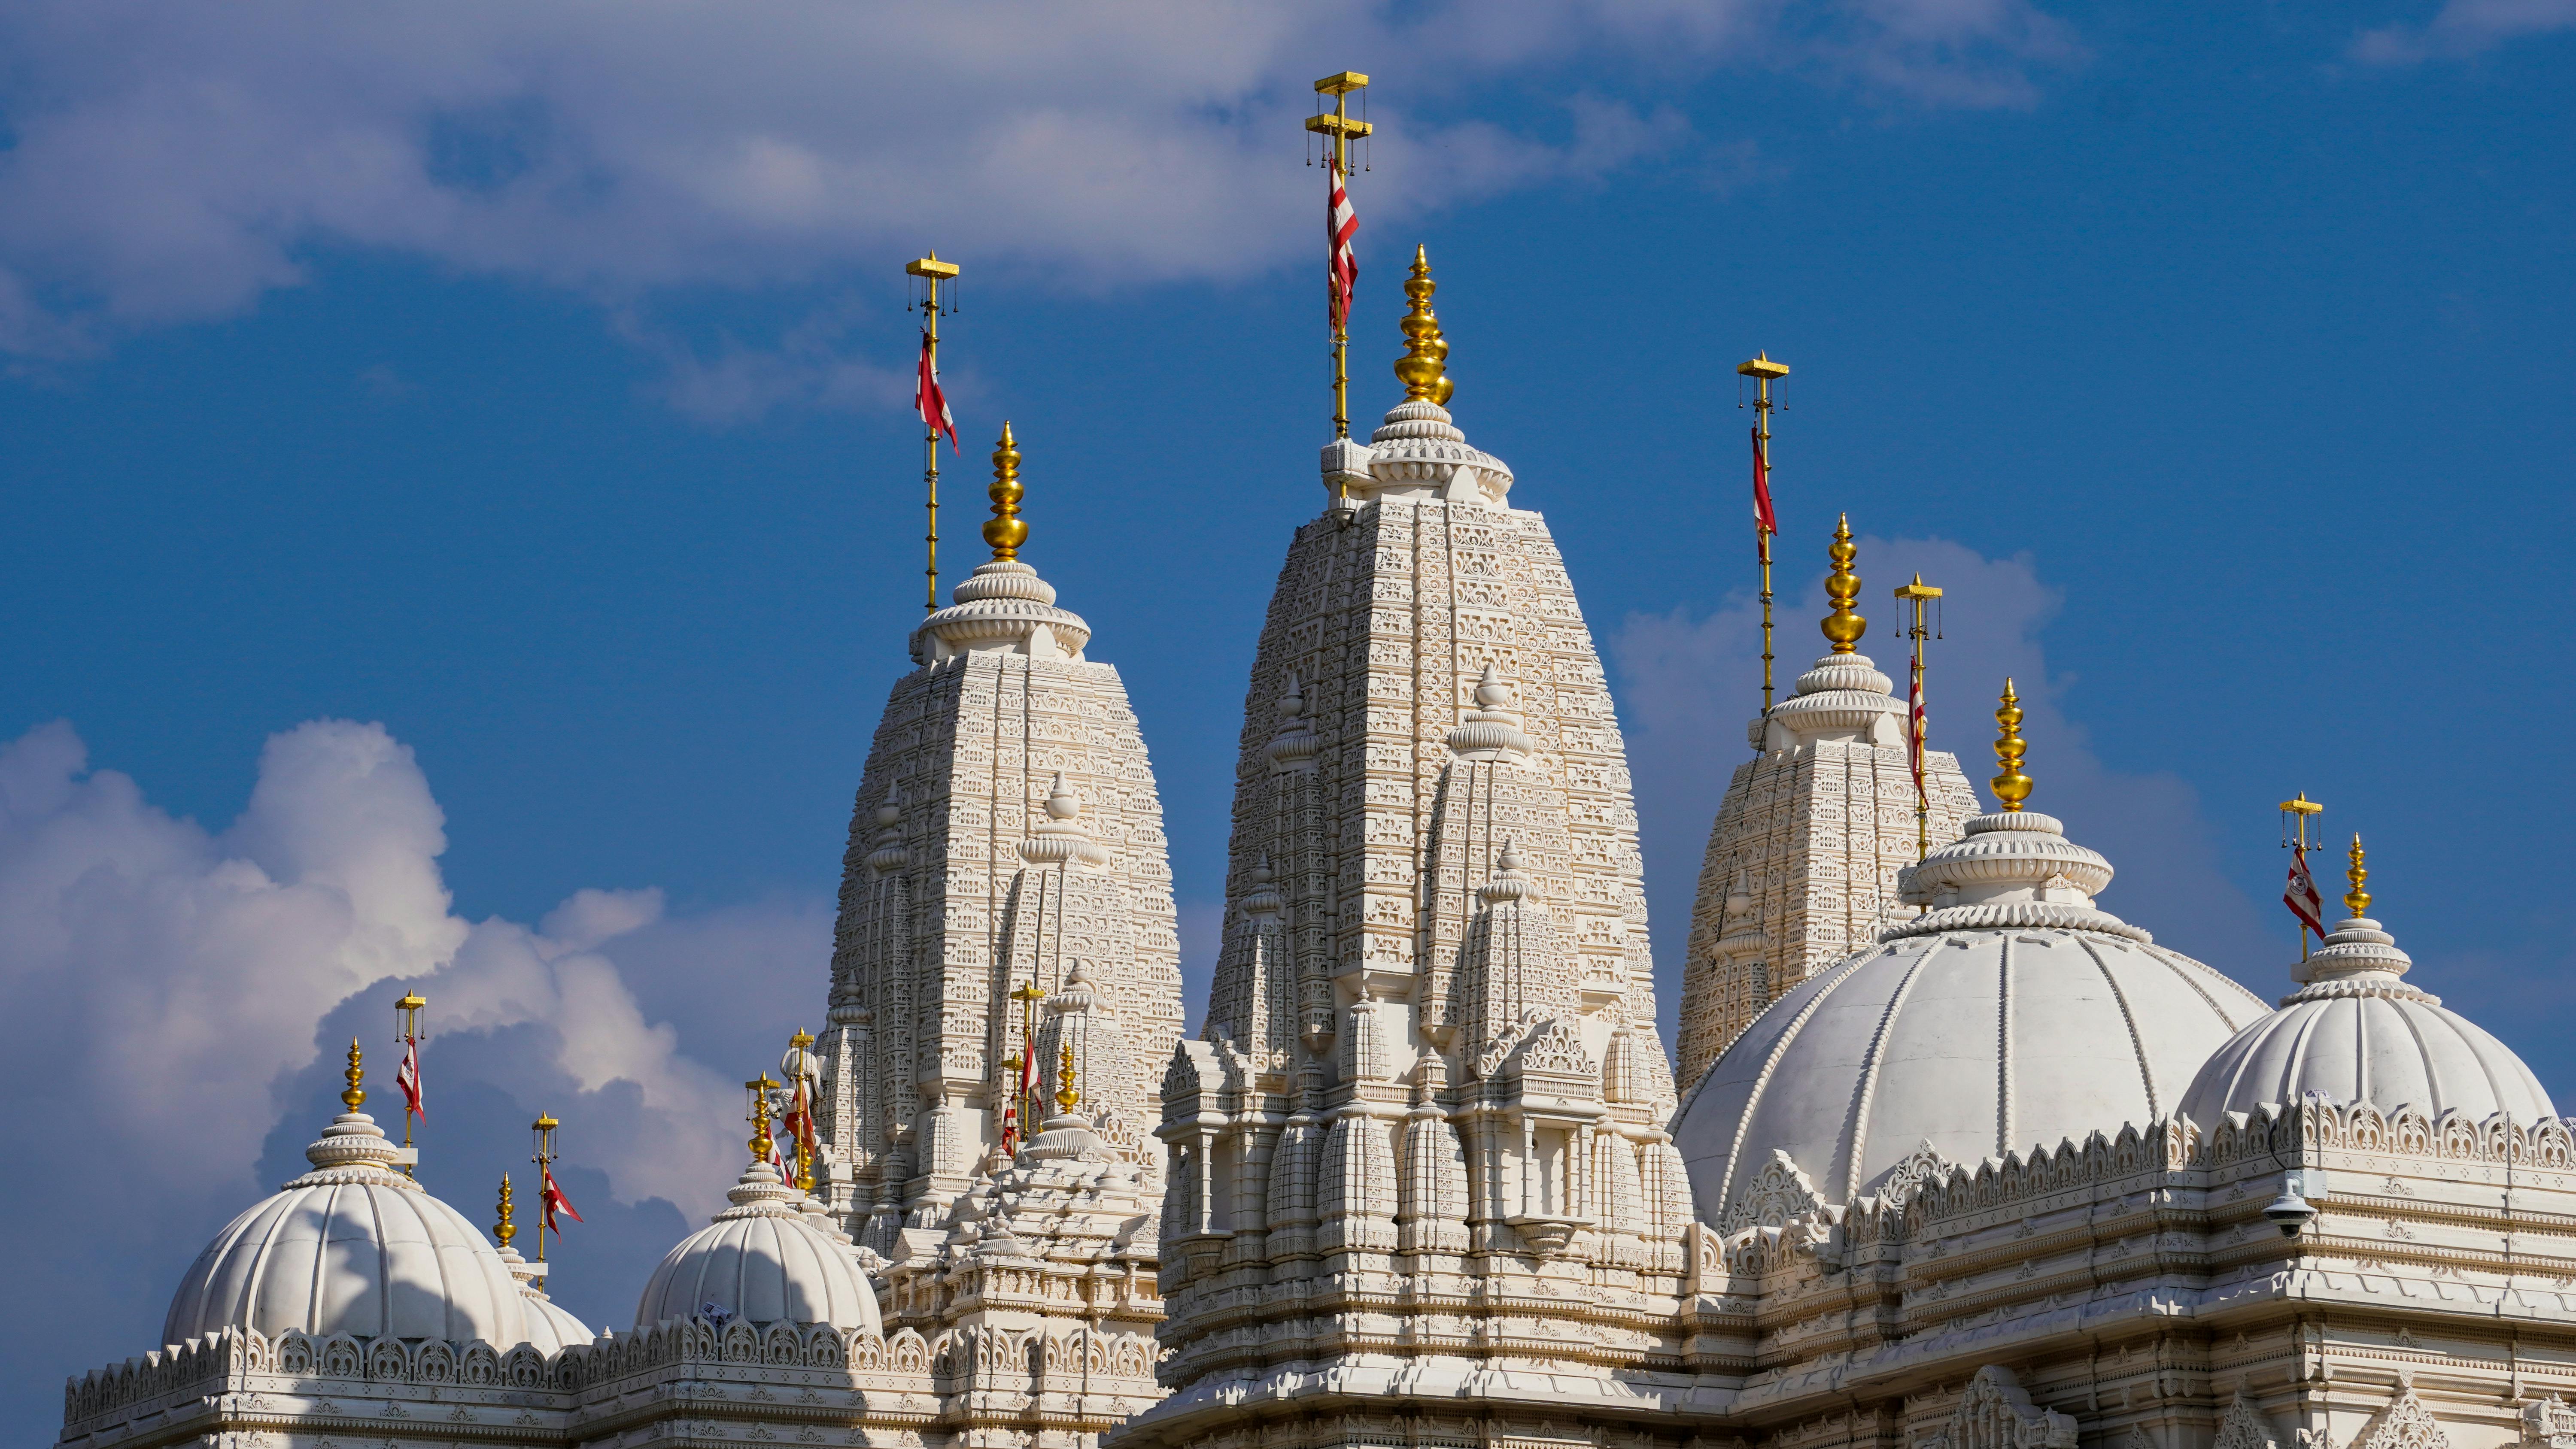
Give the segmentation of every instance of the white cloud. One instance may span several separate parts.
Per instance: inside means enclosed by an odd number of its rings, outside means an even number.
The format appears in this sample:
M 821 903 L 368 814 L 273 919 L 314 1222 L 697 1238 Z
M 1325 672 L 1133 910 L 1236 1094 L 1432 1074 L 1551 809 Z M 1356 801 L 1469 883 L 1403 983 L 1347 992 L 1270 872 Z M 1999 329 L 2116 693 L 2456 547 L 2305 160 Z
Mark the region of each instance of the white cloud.
M 2070 837 L 2107 855 L 2117 873 L 2104 907 L 2155 933 L 2159 940 L 2268 991 L 2277 987 L 2282 964 L 2253 904 L 2225 875 L 2194 791 L 2173 774 L 2126 774 L 2104 765 L 2065 706 L 2078 681 L 2050 668 L 2038 636 L 2061 603 L 2028 556 L 1992 560 L 1951 541 L 1861 539 L 1858 563 L 1871 630 L 1860 647 L 1902 686 L 1904 651 L 1888 589 L 1916 573 L 1944 588 L 1944 638 L 1930 646 L 1926 695 L 1933 749 L 1954 752 L 1983 799 L 1997 693 L 2012 677 L 2025 710 L 2026 768 L 2038 783 L 2030 805 L 2063 819 Z M 1712 614 L 1631 615 L 1609 639 L 1644 837 L 1662 993 L 1677 1004 L 1679 965 L 1708 831 L 1732 770 L 1750 754 L 1744 727 L 1760 708 L 1759 602 L 1739 596 Z M 1814 624 L 1827 612 L 1819 571 L 1782 588 L 1776 611 L 1778 689 L 1783 697 L 1826 646 Z
M 738 1081 L 773 1061 L 789 1030 L 819 1019 L 829 941 L 828 902 L 775 901 L 673 920 L 658 891 L 579 891 L 536 926 L 457 917 L 438 867 L 445 820 L 411 751 L 377 725 L 317 720 L 271 738 L 243 816 L 220 835 L 154 808 L 129 776 L 88 767 L 85 746 L 67 724 L 46 725 L 0 748 L 0 1083 L 14 1109 L 0 1120 L 0 1149 L 18 1169 L 0 1200 L 0 1233 L 55 1245 L 43 1263 L 21 1269 L 21 1296 L 65 1307 L 11 1329 L 10 1359 L 40 1376 L 86 1366 L 60 1358 L 67 1348 L 102 1362 L 151 1345 L 169 1282 L 213 1229 L 300 1165 L 300 1147 L 324 1126 L 343 1042 L 352 1031 L 383 1047 L 393 998 L 407 984 L 429 997 L 429 1073 L 439 1186 L 474 1213 L 541 1106 L 566 1119 L 571 1163 L 611 1198 L 582 1203 L 586 1214 L 665 1198 L 693 1217 L 717 1205 L 740 1162 Z M 662 1206 L 592 1240 L 616 1248 L 584 1310 L 610 1323 L 672 1235 L 673 1214 Z M 377 1115 L 388 1116 L 390 1057 L 373 1053 Z
M 1598 0 L 1416 5 L 1350 0 L 1295 6 L 1149 1 L 1080 8 L 1007 0 L 919 8 L 801 2 L 745 7 L 672 0 L 618 9 L 474 0 L 436 6 L 356 7 L 292 0 L 210 7 L 159 0 L 34 0 L 0 15 L 0 108 L 12 144 L 0 156 L 0 348 L 46 356 L 97 349 L 125 330 L 228 315 L 304 278 L 322 249 L 364 248 L 578 290 L 618 305 L 659 288 L 790 286 L 931 245 L 1076 289 L 1255 273 L 1311 249 L 1317 197 L 1287 171 L 1314 76 L 1354 61 L 1377 73 L 1374 115 L 1400 143 L 1378 147 L 1366 214 L 1376 224 L 1542 181 L 1589 176 L 1686 143 L 1691 127 L 1676 110 L 1595 96 L 1523 111 L 1557 139 L 1439 115 L 1473 87 L 1592 62 L 1644 88 L 1686 82 L 1723 65 L 1806 70 L 1886 96 L 1944 105 L 2021 104 L 2034 77 L 2079 55 L 2065 27 L 2024 0 L 1866 0 L 1805 12 L 1792 26 L 1764 0 L 1608 4 Z M 718 414 L 835 383 L 783 382 L 741 359 L 677 387 L 676 400 Z M 838 384 L 874 398 L 880 381 L 861 374 Z
M 2576 0 L 2448 0 L 2430 21 L 2420 26 L 2394 24 L 2362 32 L 2352 43 L 2352 58 L 2374 65 L 2402 65 L 2433 59 L 2461 58 L 2482 53 L 2513 40 L 2576 28 Z

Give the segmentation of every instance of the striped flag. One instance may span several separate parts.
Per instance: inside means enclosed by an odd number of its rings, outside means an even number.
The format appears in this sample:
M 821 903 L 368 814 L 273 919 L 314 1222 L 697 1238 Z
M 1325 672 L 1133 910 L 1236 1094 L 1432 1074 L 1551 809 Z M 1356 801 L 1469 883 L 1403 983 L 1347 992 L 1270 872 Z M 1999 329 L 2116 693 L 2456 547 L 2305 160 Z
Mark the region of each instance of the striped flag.
M 1908 738 L 1910 762 L 1919 800 L 1928 802 L 1925 778 L 1925 755 L 1927 739 L 1927 722 L 1922 671 L 1919 665 L 1911 671 L 1909 694 L 1909 723 Z
M 1331 327 L 1338 333 L 1346 327 L 1354 292 L 1358 268 L 1353 244 L 1357 226 L 1356 215 L 1347 195 L 1343 173 L 1337 159 L 1327 157 L 1331 185 L 1328 204 L 1329 282 L 1328 316 Z
M 559 1212 L 577 1222 L 583 1221 L 553 1177 L 550 1164 L 541 1164 L 543 1221 L 546 1228 L 560 1237 L 561 1231 L 557 1218 Z
M 915 409 L 935 437 L 943 432 L 951 443 L 953 454 L 959 452 L 956 428 L 937 374 L 933 341 L 926 327 L 922 333 L 922 349 L 917 371 Z
M 405 1040 L 405 1050 L 396 1074 L 396 1083 L 404 1098 L 406 1119 L 417 1116 L 425 1119 L 417 1042 L 416 1038 L 407 1036 Z
M 1751 430 L 1753 453 L 1753 481 L 1755 510 L 1758 528 L 1761 533 L 1776 535 L 1778 531 L 1768 479 L 1767 457 L 1763 448 L 1760 427 Z
M 2327 932 L 2321 921 L 2322 900 L 2305 859 L 2304 845 L 2295 847 L 2283 902 L 2303 924 L 2323 937 Z

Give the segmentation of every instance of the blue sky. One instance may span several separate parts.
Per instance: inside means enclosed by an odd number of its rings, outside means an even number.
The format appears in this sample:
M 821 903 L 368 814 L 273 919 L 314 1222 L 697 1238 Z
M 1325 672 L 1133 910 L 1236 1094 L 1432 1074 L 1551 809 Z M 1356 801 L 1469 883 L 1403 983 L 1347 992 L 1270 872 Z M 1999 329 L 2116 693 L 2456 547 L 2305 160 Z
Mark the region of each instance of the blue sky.
M 1548 513 L 1611 671 L 1637 770 L 1659 954 L 1678 953 L 1709 816 L 1754 703 L 1739 360 L 1760 346 L 1794 365 L 1777 431 L 1788 672 L 1808 653 L 1833 514 L 1851 514 L 1882 662 L 1891 586 L 1914 567 L 1954 589 L 1932 681 L 1935 738 L 1982 780 L 2000 674 L 2031 695 L 2033 799 L 2122 869 L 2105 905 L 2270 993 L 2292 955 L 2272 803 L 2302 789 L 2370 839 L 2380 913 L 2434 989 L 2576 1092 L 2557 885 L 2569 874 L 2569 632 L 2558 597 L 2576 426 L 2576 3 L 2140 6 L 1877 0 L 1828 7 L 1359 4 L 1273 9 L 958 7 L 898 32 L 884 13 L 817 3 L 729 23 L 710 8 L 471 7 L 393 17 L 305 7 L 12 6 L 0 85 L 0 605 L 0 1035 L 16 1113 L 0 1220 L 59 1236 L 63 1325 L 11 1328 L 5 1417 L 48 1419 L 61 1375 L 150 1347 L 172 1277 L 216 1225 L 289 1172 L 327 1110 L 336 1038 L 380 1027 L 396 982 L 444 970 L 446 1111 L 425 1175 L 475 1213 L 539 1107 L 561 1115 L 592 1236 L 563 1296 L 605 1324 L 732 1169 L 729 1086 L 816 1016 L 849 796 L 919 603 L 919 494 L 901 260 L 933 246 L 968 269 L 945 357 L 967 453 L 949 465 L 949 556 L 963 570 L 1000 421 L 1020 437 L 1034 561 L 1128 680 L 1163 787 L 1195 991 L 1215 918 L 1242 679 L 1287 533 L 1319 505 L 1313 450 L 1328 434 L 1307 81 L 1345 66 L 1373 74 L 1352 391 L 1361 423 L 1392 403 L 1401 259 L 1428 244 L 1464 429 L 1517 471 L 1513 503 Z M 50 1163 L 76 1121 L 121 1165 L 115 1205 L 67 1224 Z

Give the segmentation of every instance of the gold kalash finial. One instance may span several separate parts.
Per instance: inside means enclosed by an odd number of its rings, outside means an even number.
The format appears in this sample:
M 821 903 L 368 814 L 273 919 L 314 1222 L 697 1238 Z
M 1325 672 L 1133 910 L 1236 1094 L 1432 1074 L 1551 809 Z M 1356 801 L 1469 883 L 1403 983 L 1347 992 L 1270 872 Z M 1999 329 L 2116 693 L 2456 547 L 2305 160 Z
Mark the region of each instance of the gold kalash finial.
M 1059 1088 L 1055 1095 L 1055 1100 L 1062 1112 L 1070 1113 L 1081 1099 L 1076 1087 L 1076 1074 L 1073 1045 L 1068 1042 L 1063 1044 L 1059 1072 Z
M 2366 917 L 2373 898 L 2364 887 L 2369 874 L 2365 864 L 2365 854 L 2361 836 L 2357 832 L 2353 838 L 2349 854 L 2350 864 L 2346 875 L 2351 888 L 2342 898 L 2354 918 Z
M 1846 515 L 1841 515 L 1829 554 L 1832 564 L 1825 586 L 1834 611 L 1820 623 L 1834 654 L 1854 654 L 1856 643 L 1865 635 L 1867 620 L 1851 608 L 1859 595 L 1862 580 L 1850 570 L 1858 550 L 1852 542 Z
M 992 503 L 992 518 L 982 526 L 982 536 L 993 549 L 993 558 L 998 561 L 1016 560 L 1018 546 L 1025 542 L 1029 532 L 1028 524 L 1017 516 L 1024 489 L 1017 478 L 1021 455 L 1017 448 L 1011 424 L 1006 421 L 997 447 L 991 456 L 995 471 L 994 481 L 987 490 Z
M 362 1087 L 363 1071 L 361 1048 L 354 1036 L 347 1054 L 347 1065 L 344 1075 L 347 1087 L 339 1097 L 349 1112 L 356 1113 L 366 1100 L 366 1094 Z
M 1407 400 L 1423 400 L 1444 407 L 1454 393 L 1454 382 L 1444 371 L 1449 349 L 1430 304 L 1435 288 L 1424 248 L 1419 245 L 1404 288 L 1411 305 L 1400 326 L 1407 340 L 1408 351 L 1392 365 L 1395 373 L 1406 386 Z
M 766 1163 L 773 1154 L 775 1144 L 770 1128 L 772 1108 L 772 1093 L 782 1085 L 763 1073 L 744 1084 L 748 1094 L 747 1120 L 753 1122 L 756 1131 L 746 1145 L 755 1163 Z
M 505 1172 L 501 1181 L 497 1206 L 497 1221 L 494 1228 L 494 1237 L 504 1247 L 508 1247 L 515 1237 L 517 1230 L 514 1221 L 514 1192 L 510 1176 Z
M 2018 731 L 2024 718 L 2012 680 L 2008 678 L 1995 716 L 2001 729 L 1993 750 L 2002 772 L 1990 780 L 1990 785 L 2004 812 L 2018 812 L 2032 791 L 2033 782 L 2020 768 L 2026 745 Z

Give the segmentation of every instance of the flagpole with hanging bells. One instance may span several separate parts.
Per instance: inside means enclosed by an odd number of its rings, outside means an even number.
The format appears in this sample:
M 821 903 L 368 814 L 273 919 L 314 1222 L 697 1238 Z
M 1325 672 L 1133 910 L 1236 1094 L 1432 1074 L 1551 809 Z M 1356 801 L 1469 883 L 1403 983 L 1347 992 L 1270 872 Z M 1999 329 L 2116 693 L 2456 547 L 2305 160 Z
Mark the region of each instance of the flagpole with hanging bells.
M 548 1113 L 542 1113 L 531 1124 L 534 1147 L 532 1158 L 540 1170 L 541 1201 L 537 1224 L 537 1245 L 536 1262 L 546 1262 L 547 1224 L 551 1215 L 543 1210 L 545 1205 L 542 1200 L 543 1185 L 550 1180 L 550 1165 L 558 1156 L 555 1147 L 555 1131 L 561 1124 Z
M 800 1029 L 794 1033 L 781 1060 L 782 1074 L 789 1085 L 789 1127 L 794 1149 L 794 1180 L 790 1185 L 810 1194 L 816 1189 L 813 1122 L 819 1074 L 811 1048 L 816 1039 Z
M 2322 812 L 2324 808 L 2320 803 L 2307 801 L 2302 790 L 2292 800 L 2280 802 L 2277 808 L 2283 817 L 2283 848 L 2295 848 L 2294 862 L 2304 870 L 2306 852 L 2309 847 L 2308 826 L 2310 818 Z M 2310 957 L 2309 930 L 2307 922 L 2303 919 L 2299 923 L 2301 959 L 2304 963 Z
M 1770 415 L 1774 406 L 1770 390 L 1772 382 L 1789 374 L 1790 366 L 1767 358 L 1767 352 L 1758 352 L 1756 357 L 1738 365 L 1738 375 L 1756 378 L 1757 392 L 1753 405 L 1756 415 L 1753 437 L 1758 479 L 1767 491 L 1770 468 Z M 1771 533 L 1757 513 L 1757 548 L 1762 616 L 1763 713 L 1767 717 L 1774 704 L 1773 603 Z
M 1917 793 L 1918 863 L 1928 858 L 1928 794 L 1926 783 L 1927 722 L 1924 689 L 1927 604 L 1944 596 L 1941 588 L 1925 584 L 1917 572 L 1910 583 L 1893 590 L 1900 606 L 1911 610 L 1905 632 L 1911 643 L 1907 732 L 1912 769 Z
M 1304 129 L 1325 137 L 1331 183 L 1348 195 L 1350 142 L 1373 133 L 1370 123 L 1348 116 L 1350 96 L 1368 87 L 1368 75 L 1346 70 L 1314 82 L 1315 93 L 1332 98 L 1333 110 L 1308 117 Z M 1328 271 L 1328 318 L 1331 328 L 1334 364 L 1334 423 L 1336 440 L 1349 437 L 1347 360 L 1348 316 L 1342 301 L 1342 284 L 1338 277 Z M 1329 237 L 1336 249 L 1342 244 L 1337 237 Z
M 1008 998 L 1021 1004 L 1023 1013 L 1020 1052 L 1009 1064 L 1020 1076 L 1014 1085 L 1013 1118 L 1020 1141 L 1013 1144 L 1014 1149 L 1026 1141 L 1034 1108 L 1034 1011 L 1037 1003 L 1048 995 L 1037 983 L 1033 973 L 1028 980 L 1009 994 Z
M 957 264 L 938 259 L 934 253 L 906 263 L 906 274 L 923 279 L 925 285 L 923 299 L 917 304 L 925 317 L 925 367 L 935 371 L 940 319 L 944 314 L 939 292 L 942 281 L 956 278 L 961 270 Z M 937 525 L 939 472 L 936 461 L 936 444 L 941 434 L 936 423 L 925 419 L 925 473 L 927 518 L 926 613 L 937 611 Z
M 1347 363 L 1349 308 L 1356 272 L 1354 238 L 1357 222 L 1349 198 L 1351 141 L 1369 136 L 1373 129 L 1368 121 L 1349 116 L 1350 96 L 1367 88 L 1370 77 L 1354 71 L 1343 71 L 1314 82 L 1316 95 L 1332 97 L 1332 110 L 1307 117 L 1304 129 L 1325 139 L 1328 176 L 1328 326 L 1332 342 L 1335 443 L 1345 443 L 1349 436 L 1348 379 Z M 1336 475 L 1332 510 L 1337 526 L 1347 527 L 1353 515 L 1346 498 L 1346 483 Z M 1345 271 L 1344 255 L 1353 256 Z
M 408 990 L 395 1004 L 397 1016 L 397 1035 L 404 1048 L 400 1081 L 406 1080 L 403 1146 L 407 1152 L 414 1150 L 413 1117 L 419 1114 L 417 1105 L 421 1086 L 418 1074 L 418 1047 L 422 1034 L 422 1014 L 426 1005 L 426 999 Z M 415 1176 L 416 1159 L 403 1162 L 402 1169 L 407 1177 Z

